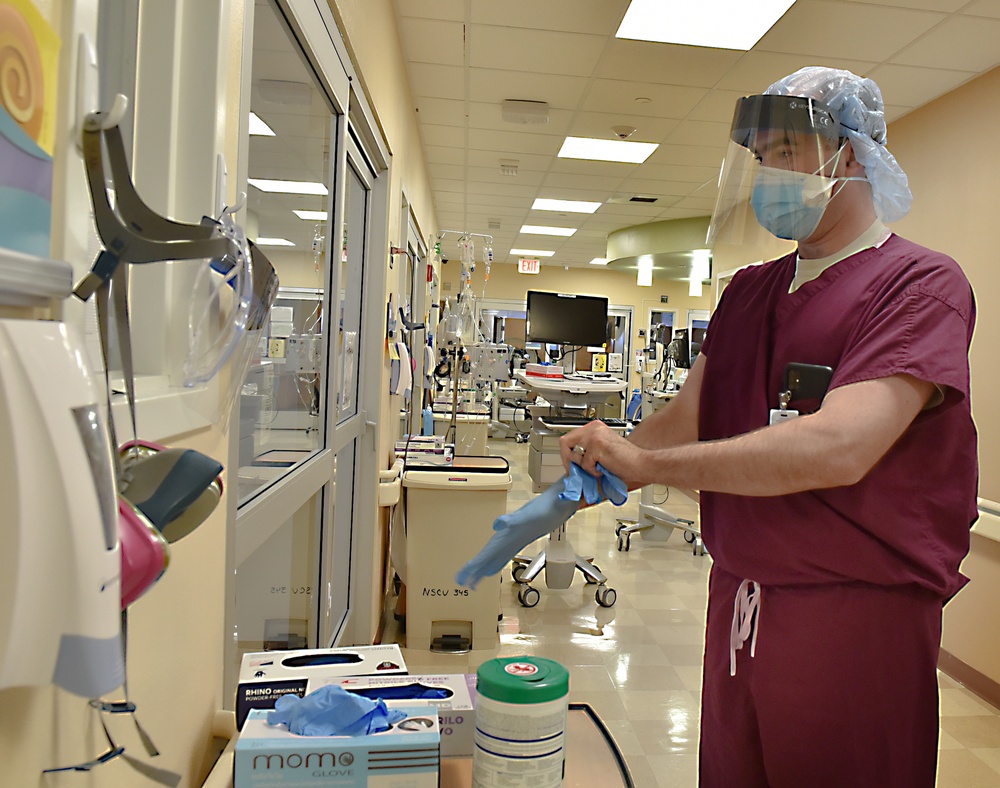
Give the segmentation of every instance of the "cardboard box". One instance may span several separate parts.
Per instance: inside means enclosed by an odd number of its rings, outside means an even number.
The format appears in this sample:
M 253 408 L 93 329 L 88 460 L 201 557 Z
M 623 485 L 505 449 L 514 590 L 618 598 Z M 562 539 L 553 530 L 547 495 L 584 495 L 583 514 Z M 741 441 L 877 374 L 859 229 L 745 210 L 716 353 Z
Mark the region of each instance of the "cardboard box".
M 341 788 L 363 788 L 368 785 L 383 788 L 437 788 L 439 782 L 440 740 L 437 716 L 423 708 L 405 709 L 407 717 L 385 732 L 362 736 L 301 736 L 293 734 L 283 725 L 271 726 L 266 723 L 267 711 L 252 710 L 237 740 L 234 758 L 234 788 L 309 788 L 335 785 Z
M 244 654 L 241 666 L 236 701 L 236 726 L 241 729 L 251 709 L 272 709 L 277 699 L 286 694 L 305 696 L 309 679 L 373 675 L 406 675 L 407 669 L 398 644 L 379 645 L 338 648 L 259 652 Z
M 442 674 L 436 675 L 377 676 L 339 678 L 320 678 L 310 681 L 306 691 L 311 692 L 327 684 L 333 684 L 370 698 L 382 698 L 388 707 L 436 707 L 438 716 L 441 738 L 441 757 L 470 757 L 473 753 L 475 722 L 476 674 Z M 394 695 L 403 687 L 411 687 L 415 690 L 414 694 L 425 688 L 441 689 L 449 692 L 449 697 L 442 699 L 396 698 L 388 696 L 390 692 L 380 693 L 379 690 L 392 690 Z

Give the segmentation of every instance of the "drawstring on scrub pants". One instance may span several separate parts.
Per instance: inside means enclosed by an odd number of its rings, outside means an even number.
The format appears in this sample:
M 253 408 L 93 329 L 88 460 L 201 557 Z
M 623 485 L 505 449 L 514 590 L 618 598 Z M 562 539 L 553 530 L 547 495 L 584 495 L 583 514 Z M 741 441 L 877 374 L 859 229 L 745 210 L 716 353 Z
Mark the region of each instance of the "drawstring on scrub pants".
M 734 602 L 734 611 L 731 629 L 730 660 L 730 676 L 736 676 L 736 652 L 742 649 L 747 639 L 751 639 L 750 654 L 752 659 L 755 655 L 755 649 L 759 625 L 761 598 L 761 588 L 758 582 L 744 579 L 741 583 L 737 591 Z

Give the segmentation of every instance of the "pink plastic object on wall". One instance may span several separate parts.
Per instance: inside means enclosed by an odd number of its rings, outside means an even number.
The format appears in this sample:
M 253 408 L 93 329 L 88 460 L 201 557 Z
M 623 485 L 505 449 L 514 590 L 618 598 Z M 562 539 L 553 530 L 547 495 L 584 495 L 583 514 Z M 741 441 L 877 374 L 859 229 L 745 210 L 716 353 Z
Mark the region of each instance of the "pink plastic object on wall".
M 141 512 L 120 495 L 118 501 L 119 518 L 118 522 L 122 564 L 121 569 L 121 587 L 122 595 L 121 606 L 124 610 L 149 589 L 163 574 L 169 563 L 169 545 L 160 533 Z

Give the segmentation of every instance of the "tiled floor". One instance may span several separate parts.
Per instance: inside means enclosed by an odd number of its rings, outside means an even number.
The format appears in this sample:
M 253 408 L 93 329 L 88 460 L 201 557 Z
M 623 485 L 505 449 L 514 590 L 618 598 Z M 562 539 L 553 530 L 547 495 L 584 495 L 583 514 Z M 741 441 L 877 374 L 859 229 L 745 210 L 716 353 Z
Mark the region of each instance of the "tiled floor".
M 411 673 L 474 672 L 480 663 L 495 656 L 534 655 L 555 659 L 570 668 L 572 700 L 587 701 L 597 710 L 615 737 L 629 765 L 637 788 L 684 788 L 697 786 L 697 758 L 703 628 L 710 556 L 695 556 L 677 531 L 664 543 L 633 537 L 630 552 L 617 552 L 614 532 L 617 517 L 636 517 L 638 500 L 635 493 L 620 510 L 606 504 L 585 510 L 571 519 L 569 533 L 578 553 L 592 555 L 619 595 L 613 609 L 598 608 L 593 589 L 578 575 L 568 590 L 549 590 L 540 575 L 533 585 L 542 593 L 539 604 L 531 609 L 520 606 L 508 570 L 503 573 L 501 640 L 497 651 L 476 651 L 465 654 L 437 654 L 425 650 L 403 649 Z M 940 673 L 942 715 L 938 787 L 943 788 L 1000 787 L 1000 711 Z M 508 497 L 508 511 L 515 510 L 531 497 L 527 466 L 527 445 L 508 440 L 490 440 L 490 453 L 508 457 L 515 483 Z M 677 516 L 697 520 L 697 506 L 678 492 L 673 492 L 665 506 Z M 405 644 L 405 636 L 390 622 L 384 639 Z

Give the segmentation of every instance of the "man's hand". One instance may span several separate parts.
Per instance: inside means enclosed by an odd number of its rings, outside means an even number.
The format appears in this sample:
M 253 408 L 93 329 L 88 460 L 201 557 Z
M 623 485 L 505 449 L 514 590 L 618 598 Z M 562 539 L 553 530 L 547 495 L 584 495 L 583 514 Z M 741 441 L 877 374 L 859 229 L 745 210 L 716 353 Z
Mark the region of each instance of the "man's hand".
M 627 484 L 632 476 L 632 470 L 636 465 L 643 451 L 603 423 L 595 420 L 560 437 L 560 452 L 564 468 L 568 474 L 572 462 L 591 474 L 599 477 L 598 462 L 609 468 L 615 468 L 614 473 Z

